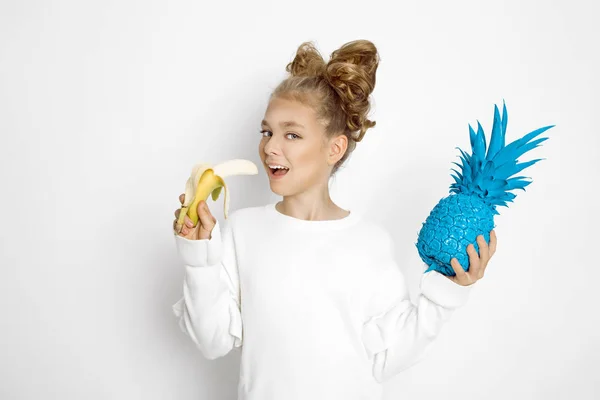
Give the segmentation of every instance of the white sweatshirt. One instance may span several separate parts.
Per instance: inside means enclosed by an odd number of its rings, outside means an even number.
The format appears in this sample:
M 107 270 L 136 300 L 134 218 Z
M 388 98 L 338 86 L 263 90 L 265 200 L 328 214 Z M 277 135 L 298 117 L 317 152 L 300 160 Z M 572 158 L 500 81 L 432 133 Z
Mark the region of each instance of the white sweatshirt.
M 309 221 L 281 214 L 272 204 L 239 209 L 228 215 L 221 232 L 218 220 L 209 240 L 189 240 L 175 234 L 176 249 L 185 268 L 183 297 L 172 306 L 181 328 L 196 344 L 203 356 L 211 360 L 225 355 L 235 348 L 242 350 L 237 400 L 381 400 L 382 382 L 421 360 L 454 310 L 464 305 L 473 286 L 460 286 L 436 271 L 424 272 L 420 283 L 421 293 L 416 304 L 411 303 L 404 276 L 393 258 L 393 240 L 385 229 L 354 211 L 341 220 Z M 422 262 L 423 272 L 428 267 Z

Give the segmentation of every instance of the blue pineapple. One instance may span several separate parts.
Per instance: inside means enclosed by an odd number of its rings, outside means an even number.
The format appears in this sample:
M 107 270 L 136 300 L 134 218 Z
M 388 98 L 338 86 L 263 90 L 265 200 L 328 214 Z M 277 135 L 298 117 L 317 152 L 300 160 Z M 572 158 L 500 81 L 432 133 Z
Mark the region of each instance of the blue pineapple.
M 459 176 L 451 175 L 456 182 L 450 185 L 450 195 L 441 199 L 433 209 L 421 228 L 416 245 L 420 257 L 428 266 L 427 272 L 435 270 L 447 276 L 456 275 L 449 261 L 455 257 L 465 270 L 469 270 L 468 244 L 472 243 L 478 253 L 479 249 L 476 239 L 481 234 L 489 244 L 489 232 L 495 227 L 493 217 L 498 214 L 495 206 L 507 206 L 505 202 L 512 202 L 516 195 L 507 191 L 515 189 L 521 189 L 533 182 L 524 180 L 524 176 L 509 177 L 541 160 L 537 159 L 523 163 L 517 163 L 517 158 L 549 138 L 540 138 L 528 143 L 532 139 L 553 126 L 542 127 L 505 146 L 505 135 L 507 123 L 507 111 L 504 103 L 502 119 L 495 104 L 494 117 L 490 145 L 486 153 L 486 139 L 479 121 L 477 135 L 469 124 L 472 155 L 466 154 L 460 148 L 462 165 L 454 163 L 461 168 L 462 174 L 453 169 Z

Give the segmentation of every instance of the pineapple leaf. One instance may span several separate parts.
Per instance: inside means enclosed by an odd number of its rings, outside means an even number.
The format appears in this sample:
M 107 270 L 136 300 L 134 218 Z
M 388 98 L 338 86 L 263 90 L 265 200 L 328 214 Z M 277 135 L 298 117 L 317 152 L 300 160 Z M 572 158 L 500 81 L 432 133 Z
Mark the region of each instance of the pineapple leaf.
M 491 192 L 500 191 L 501 194 L 504 191 L 507 184 L 507 180 L 503 179 L 496 179 L 486 183 L 485 187 Z
M 455 149 L 458 149 L 461 153 L 465 160 L 466 161 L 470 160 L 469 159 L 469 155 L 464 152 L 463 150 L 458 147 L 455 147 Z
M 534 164 L 543 159 L 535 159 L 527 162 L 516 164 L 516 168 L 513 172 L 512 170 L 511 176 L 520 171 Z
M 504 142 L 506 131 L 508 119 L 507 121 L 507 112 L 506 105 L 504 99 L 503 100 L 503 106 L 502 125 L 502 139 L 503 137 L 502 147 L 504 147 Z
M 487 177 L 491 175 L 495 170 L 495 164 L 493 161 L 489 160 L 487 160 L 485 165 L 483 169 L 482 174 L 485 177 Z
M 472 150 L 475 144 L 476 138 L 476 134 L 474 130 L 473 129 L 470 124 L 468 124 L 470 136 L 470 143 Z
M 499 151 L 493 159 L 498 166 L 502 164 L 509 159 L 516 159 L 525 152 L 518 151 L 521 146 L 525 145 L 528 141 L 532 139 L 536 136 L 542 133 L 546 130 L 554 126 L 555 125 L 551 125 L 537 129 L 527 134 L 521 138 L 514 141 Z
M 536 159 L 526 162 L 522 163 L 518 163 L 514 160 L 510 162 L 503 165 L 496 170 L 496 178 L 501 179 L 505 179 L 510 177 L 520 171 L 543 159 Z
M 464 170 L 463 165 L 459 164 L 455 162 L 451 162 L 454 164 L 460 167 L 461 168 L 461 172 L 465 173 L 464 172 Z M 462 180 L 462 174 L 459 174 L 461 178 Z M 452 170 L 454 170 L 453 168 Z M 457 172 L 456 170 L 455 172 Z
M 518 152 L 519 153 L 515 154 L 515 159 L 516 159 L 521 155 L 534 148 L 538 147 L 540 143 L 548 139 L 548 137 L 543 137 L 545 138 L 540 138 L 534 141 L 520 147 Z
M 532 183 L 532 181 L 525 181 L 521 179 L 513 178 L 507 180 L 507 184 L 504 190 L 522 189 L 525 190 L 524 187 Z
M 457 185 L 461 184 L 460 183 L 460 179 L 456 176 L 453 174 L 451 174 L 451 176 L 454 180 Z
M 500 150 L 504 147 L 505 141 L 506 119 L 506 107 L 504 106 L 503 114 L 504 114 L 501 121 L 497 106 L 495 106 L 494 113 L 493 127 L 491 136 L 490 145 L 486 158 L 489 160 L 493 159 Z
M 466 182 L 470 182 L 472 179 L 472 171 L 470 167 L 469 169 L 470 163 L 470 156 L 463 151 L 462 149 L 458 148 L 460 152 L 461 152 L 463 157 L 461 157 L 463 163 L 464 169 L 462 166 L 464 177 Z
M 456 172 L 457 176 L 461 179 L 462 179 L 462 174 L 454 169 L 450 169 L 455 172 Z
M 473 151 L 477 155 L 479 159 L 485 159 L 486 141 L 485 134 L 483 129 L 478 120 L 477 122 L 478 124 L 477 139 L 475 143 L 476 145 Z

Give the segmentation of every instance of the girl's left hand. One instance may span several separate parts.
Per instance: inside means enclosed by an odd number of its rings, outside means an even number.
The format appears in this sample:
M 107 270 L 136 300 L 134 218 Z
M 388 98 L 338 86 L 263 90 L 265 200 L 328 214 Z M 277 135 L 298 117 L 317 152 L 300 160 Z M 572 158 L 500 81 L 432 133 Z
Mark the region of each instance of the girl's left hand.
M 462 286 L 468 286 L 473 284 L 478 280 L 483 278 L 485 270 L 491 258 L 496 250 L 497 238 L 493 229 L 490 233 L 489 247 L 482 234 L 477 237 L 477 241 L 479 248 L 479 256 L 473 244 L 469 244 L 467 247 L 467 252 L 469 255 L 469 272 L 465 271 L 456 258 L 451 258 L 451 265 L 457 275 L 453 276 L 445 276 L 454 282 Z

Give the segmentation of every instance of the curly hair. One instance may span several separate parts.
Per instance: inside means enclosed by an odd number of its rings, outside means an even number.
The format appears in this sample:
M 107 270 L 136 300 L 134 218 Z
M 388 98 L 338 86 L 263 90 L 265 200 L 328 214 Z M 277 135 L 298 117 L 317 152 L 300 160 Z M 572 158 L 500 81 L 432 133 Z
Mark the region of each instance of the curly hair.
M 323 58 L 312 42 L 304 42 L 298 47 L 294 60 L 286 66 L 286 71 L 291 74 L 276 87 L 271 96 L 298 101 L 310 107 L 315 111 L 317 118 L 325 127 L 325 140 L 329 140 L 335 135 L 343 133 L 348 139 L 348 145 L 345 153 L 332 169 L 332 176 L 355 149 L 356 143 L 362 140 L 367 130 L 377 124 L 366 117 L 370 109 L 369 95 L 373 92 L 376 81 L 376 72 L 380 59 L 375 44 L 366 40 L 356 40 L 345 44 L 331 54 L 329 62 L 325 62 Z

